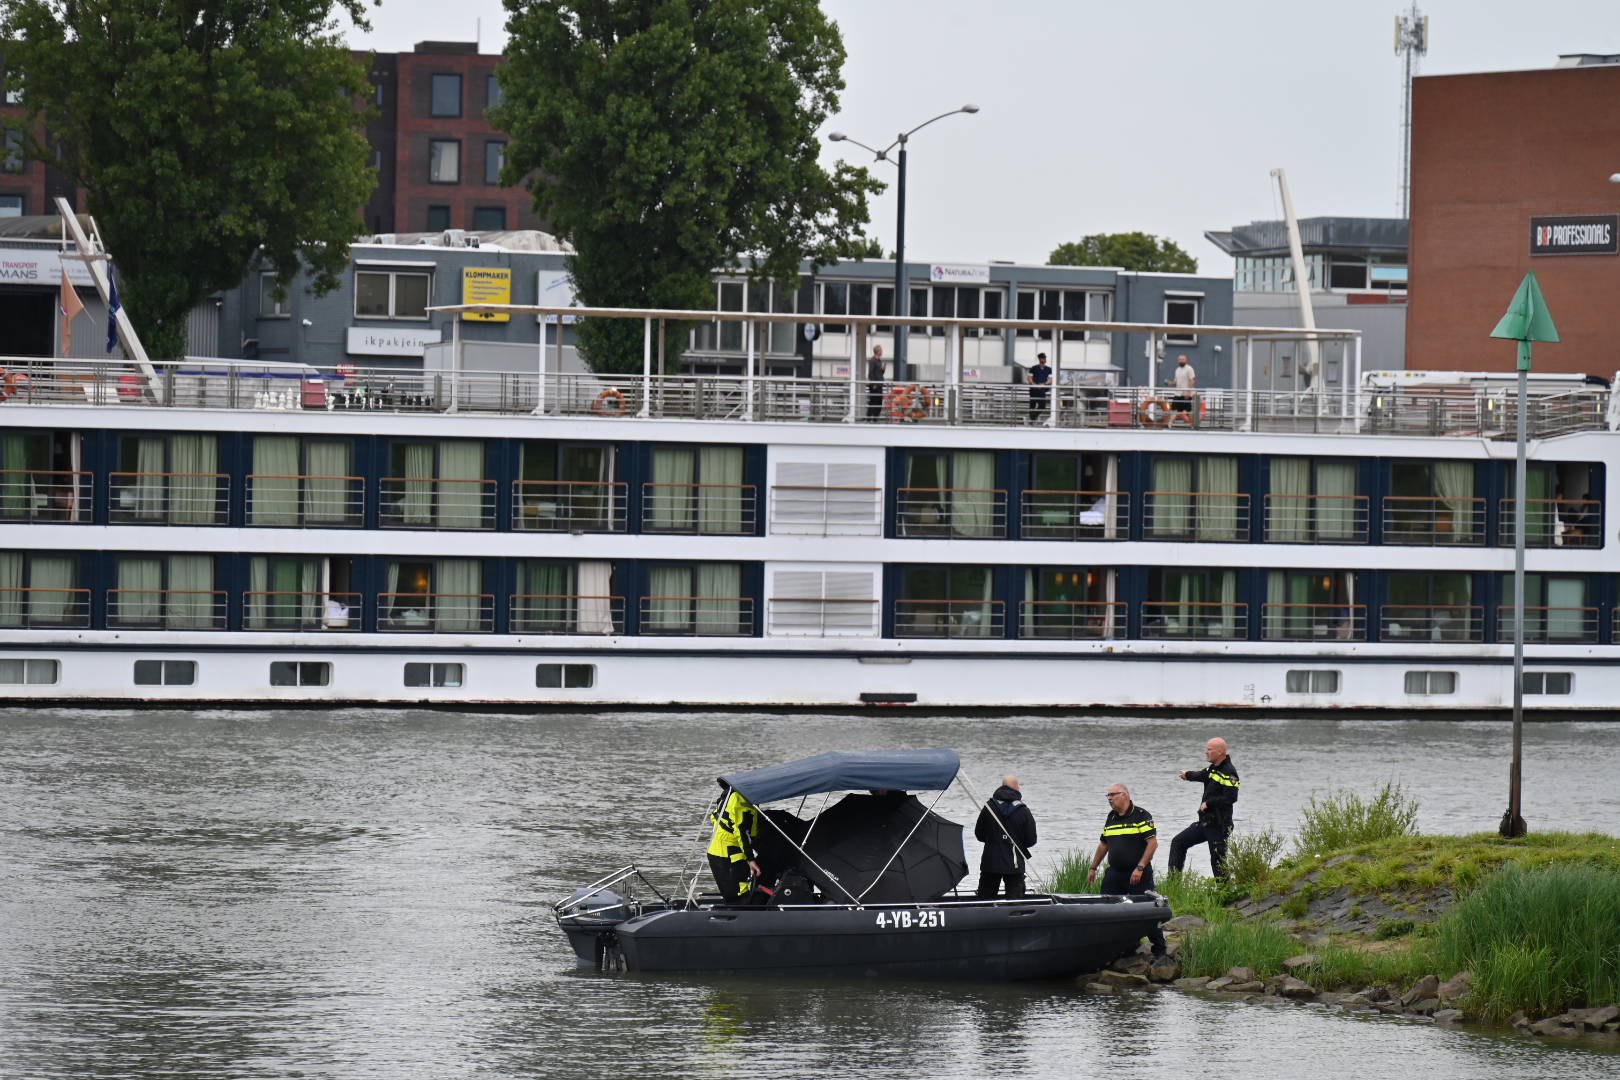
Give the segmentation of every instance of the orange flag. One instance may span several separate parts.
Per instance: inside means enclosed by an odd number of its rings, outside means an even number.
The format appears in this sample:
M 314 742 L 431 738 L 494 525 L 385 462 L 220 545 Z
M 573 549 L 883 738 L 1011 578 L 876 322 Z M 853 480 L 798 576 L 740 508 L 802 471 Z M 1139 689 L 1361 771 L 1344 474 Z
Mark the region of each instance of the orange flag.
M 76 290 L 70 280 L 64 267 L 62 271 L 59 306 L 62 318 L 61 325 L 61 357 L 71 356 L 71 327 L 73 321 L 84 309 Z

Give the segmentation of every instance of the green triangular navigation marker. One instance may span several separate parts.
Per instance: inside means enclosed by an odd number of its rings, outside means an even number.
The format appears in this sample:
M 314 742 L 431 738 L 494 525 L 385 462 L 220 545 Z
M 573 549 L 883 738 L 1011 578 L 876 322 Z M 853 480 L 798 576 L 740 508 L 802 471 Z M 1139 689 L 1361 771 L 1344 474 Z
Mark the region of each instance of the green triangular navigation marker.
M 1525 275 L 1506 313 L 1491 333 L 1490 337 L 1522 341 L 1559 342 L 1559 336 L 1532 270 Z

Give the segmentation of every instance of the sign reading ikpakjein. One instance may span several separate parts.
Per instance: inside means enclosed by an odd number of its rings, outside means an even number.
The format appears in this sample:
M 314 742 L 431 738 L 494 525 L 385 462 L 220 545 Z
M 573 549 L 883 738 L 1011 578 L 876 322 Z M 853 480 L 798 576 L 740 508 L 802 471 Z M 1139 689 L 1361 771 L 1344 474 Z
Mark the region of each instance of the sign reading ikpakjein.
M 1557 216 L 1535 217 L 1530 218 L 1530 254 L 1534 256 L 1557 255 L 1614 254 L 1620 251 L 1620 228 L 1620 215 L 1603 215 Z
M 511 270 L 507 268 L 488 268 L 464 267 L 462 304 L 509 304 L 511 300 Z M 490 322 L 510 322 L 510 314 L 506 312 L 463 312 L 461 318 L 465 321 Z

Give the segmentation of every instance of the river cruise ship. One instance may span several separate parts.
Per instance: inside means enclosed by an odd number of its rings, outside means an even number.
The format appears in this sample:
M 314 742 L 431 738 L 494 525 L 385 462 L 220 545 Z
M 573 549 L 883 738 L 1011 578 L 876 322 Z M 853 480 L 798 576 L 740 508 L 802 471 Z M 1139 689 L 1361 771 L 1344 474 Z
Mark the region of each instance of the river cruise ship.
M 1120 388 L 1062 376 L 1051 391 L 973 381 L 962 348 L 974 336 L 1055 329 L 1017 320 L 843 318 L 849 361 L 828 377 L 665 374 L 657 342 L 680 322 L 739 323 L 747 341 L 801 315 L 512 308 L 539 328 L 533 371 L 501 374 L 192 360 L 168 363 L 6 359 L 0 417 L 0 684 L 10 701 L 127 703 L 421 703 L 451 706 L 728 706 L 792 708 L 1382 710 L 1406 713 L 1501 709 L 1512 703 L 1514 530 L 1523 513 L 1527 548 L 1523 611 L 1527 707 L 1601 712 L 1620 700 L 1617 550 L 1607 544 L 1615 407 L 1606 387 L 1535 380 L 1528 402 L 1528 498 L 1514 500 L 1516 394 L 1501 377 L 1363 376 L 1353 333 L 1322 332 L 1299 349 L 1332 350 L 1341 377 L 1319 390 Z M 645 326 L 645 371 L 622 376 L 565 373 L 550 358 L 566 322 L 578 317 L 639 319 Z M 1064 325 L 1053 348 L 1078 331 L 1224 335 L 1240 375 L 1291 331 L 1100 324 Z M 879 340 L 891 349 L 898 321 L 944 360 L 917 379 L 868 383 L 864 358 Z

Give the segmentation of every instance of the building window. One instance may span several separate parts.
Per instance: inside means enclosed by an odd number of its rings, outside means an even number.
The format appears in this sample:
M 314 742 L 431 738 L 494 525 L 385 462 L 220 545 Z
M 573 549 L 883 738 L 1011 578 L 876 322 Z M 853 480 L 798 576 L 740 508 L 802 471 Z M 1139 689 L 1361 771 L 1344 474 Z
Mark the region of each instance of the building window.
M 412 688 L 428 687 L 443 688 L 460 688 L 464 682 L 464 665 L 459 663 L 406 663 L 404 667 L 404 686 Z
M 431 140 L 429 144 L 429 182 L 436 184 L 459 184 L 460 156 L 461 144 L 459 140 Z
M 453 73 L 439 73 L 433 75 L 431 81 L 431 99 L 430 116 L 435 117 L 460 117 L 462 113 L 462 75 Z
M 11 551 L 0 553 L 0 627 L 14 628 L 35 627 L 87 627 L 89 623 L 89 591 L 79 587 L 79 562 L 76 556 Z
M 381 150 L 374 150 L 372 154 L 372 168 L 376 171 L 380 172 L 383 167 L 383 156 Z
M 289 317 L 289 298 L 285 293 L 277 297 L 276 278 L 275 273 L 262 273 L 260 277 L 260 306 L 259 317 L 265 319 Z
M 552 689 L 557 688 L 586 689 L 594 687 L 595 665 L 543 663 L 536 666 L 536 687 Z
M 17 194 L 0 194 L 0 218 L 23 216 L 25 204 L 23 195 Z
M 983 638 L 1003 636 L 1005 625 L 1004 603 L 994 597 L 994 574 L 991 568 L 976 566 L 931 565 L 904 567 L 899 571 L 899 594 L 894 605 L 894 635 L 903 638 Z
M 6 132 L 4 157 L 0 161 L 0 169 L 8 173 L 19 174 L 24 171 L 26 161 L 23 145 L 23 133 L 13 130 Z
M 1569 695 L 1572 691 L 1572 672 L 1546 672 L 1530 671 L 1523 673 L 1523 694 L 1528 695 Z
M 424 271 L 357 270 L 355 276 L 355 318 L 371 318 L 427 320 L 427 304 L 431 289 L 431 273 Z
M 1456 690 L 1456 671 L 1428 671 L 1416 670 L 1405 672 L 1405 692 L 1410 695 L 1434 696 L 1455 694 Z
M 487 108 L 492 109 L 504 104 L 504 93 L 495 72 L 486 76 L 486 94 Z
M 1112 312 L 1112 296 L 1111 292 L 1064 289 L 1019 289 L 1016 301 L 1016 318 L 1029 320 L 1038 319 L 1054 322 L 1110 321 Z M 1110 341 L 1110 334 L 1105 331 L 1064 330 L 1063 341 Z M 1051 332 L 1020 328 L 1015 335 L 1021 338 L 1039 338 L 1042 342 L 1051 340 Z
M 374 96 L 373 98 L 374 104 L 380 108 L 385 104 L 384 84 L 380 83 L 374 83 Z
M 1203 298 L 1199 296 L 1182 296 L 1172 295 L 1165 298 L 1163 323 L 1181 326 L 1196 326 L 1202 322 L 1202 310 Z M 1195 346 L 1199 342 L 1196 334 L 1169 333 L 1164 340 L 1169 345 Z
M 929 307 L 926 313 L 932 317 L 971 319 L 999 319 L 1004 317 L 1004 290 L 996 287 L 966 286 L 932 286 L 929 290 Z M 965 328 L 961 331 L 964 337 L 999 338 L 1002 331 L 994 329 Z M 944 326 L 929 327 L 930 336 L 943 337 L 948 332 Z M 925 314 L 914 305 L 909 314 L 916 317 Z
M 1288 670 L 1286 674 L 1286 689 L 1288 693 L 1299 694 L 1338 694 L 1340 687 L 1340 672 L 1336 670 Z
M 189 686 L 195 684 L 197 664 L 193 661 L 177 660 L 137 660 L 134 664 L 134 684 L 141 686 Z
M 57 660 L 45 659 L 0 659 L 0 685 L 54 685 L 59 681 L 60 665 Z
M 501 231 L 507 228 L 506 209 L 502 207 L 476 207 L 473 212 L 472 227 L 475 231 Z
M 24 104 L 24 95 L 23 80 L 20 72 L 13 71 L 7 73 L 4 79 L 5 88 L 4 93 L 4 104 L 10 106 L 18 106 Z
M 502 141 L 489 141 L 485 143 L 484 166 L 484 184 L 496 187 L 500 182 L 500 175 L 504 162 L 506 143 Z
M 440 232 L 451 228 L 451 208 L 447 205 L 429 205 L 427 209 L 425 227 L 428 232 Z
M 329 685 L 332 665 L 328 662 L 307 662 L 277 661 L 270 664 L 270 685 L 274 687 L 315 686 L 323 687 Z

